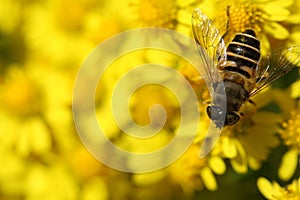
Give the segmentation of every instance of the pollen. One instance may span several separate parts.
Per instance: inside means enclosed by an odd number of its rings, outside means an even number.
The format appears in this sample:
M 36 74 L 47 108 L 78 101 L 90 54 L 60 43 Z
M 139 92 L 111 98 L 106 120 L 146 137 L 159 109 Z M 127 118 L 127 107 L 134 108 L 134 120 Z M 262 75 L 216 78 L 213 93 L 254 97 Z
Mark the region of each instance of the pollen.
M 300 114 L 299 110 L 297 111 L 293 111 L 292 110 L 290 119 L 283 123 L 282 124 L 282 128 L 279 132 L 280 135 L 284 142 L 287 146 L 297 148 L 300 152 Z
M 241 4 L 234 4 L 229 7 L 229 28 L 235 32 L 241 32 L 248 28 L 251 28 L 259 32 L 261 31 L 259 27 L 257 24 L 261 23 L 263 20 L 262 16 L 262 12 L 260 10 L 257 5 L 249 3 L 250 2 L 245 2 Z
M 282 199 L 291 200 L 299 200 L 300 198 L 300 192 L 296 181 L 295 181 L 290 185 L 289 185 L 286 187 L 285 188 L 281 188 L 282 192 Z

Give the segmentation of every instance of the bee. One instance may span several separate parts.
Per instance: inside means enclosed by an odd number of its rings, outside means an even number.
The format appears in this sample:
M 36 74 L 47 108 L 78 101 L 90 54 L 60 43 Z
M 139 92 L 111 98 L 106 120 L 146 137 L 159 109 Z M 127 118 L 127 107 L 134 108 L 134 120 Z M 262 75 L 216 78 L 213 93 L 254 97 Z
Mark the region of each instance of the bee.
M 252 102 L 250 98 L 257 94 L 263 89 L 270 85 L 274 81 L 287 73 L 296 65 L 300 62 L 300 45 L 291 47 L 271 53 L 265 61 L 261 58 L 260 42 L 254 30 L 249 28 L 243 32 L 237 33 L 226 48 L 224 37 L 220 35 L 219 31 L 212 22 L 200 9 L 196 8 L 193 12 L 192 17 L 192 28 L 194 37 L 211 87 L 213 96 L 211 104 L 206 109 L 207 115 L 215 124 L 217 128 L 221 128 L 225 126 L 231 126 L 237 123 L 240 119 L 242 114 L 240 110 L 243 104 L 247 102 Z M 216 78 L 218 75 L 222 80 Z

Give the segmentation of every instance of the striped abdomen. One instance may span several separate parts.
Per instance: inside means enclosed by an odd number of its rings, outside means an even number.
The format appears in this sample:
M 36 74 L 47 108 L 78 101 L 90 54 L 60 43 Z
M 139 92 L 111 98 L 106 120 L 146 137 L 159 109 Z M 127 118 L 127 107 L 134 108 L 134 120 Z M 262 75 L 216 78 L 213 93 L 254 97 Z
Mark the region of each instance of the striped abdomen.
M 230 71 L 236 71 L 242 74 L 248 78 L 251 78 L 256 71 L 259 59 L 260 59 L 260 43 L 258 39 L 257 39 L 254 31 L 250 29 L 249 29 L 245 31 L 246 32 L 236 34 L 234 38 L 230 43 L 227 49 L 227 60 L 230 61 L 234 61 L 236 64 L 236 66 L 227 66 L 223 69 Z

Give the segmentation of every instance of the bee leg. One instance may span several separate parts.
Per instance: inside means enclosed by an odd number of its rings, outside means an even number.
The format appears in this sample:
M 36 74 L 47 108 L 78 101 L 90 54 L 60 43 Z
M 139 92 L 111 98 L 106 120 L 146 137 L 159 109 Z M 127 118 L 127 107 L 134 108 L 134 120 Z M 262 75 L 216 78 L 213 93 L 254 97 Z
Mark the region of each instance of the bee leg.
M 242 112 L 240 113 L 239 113 L 242 119 L 243 117 L 243 120 L 247 120 L 247 123 L 252 126 L 255 124 L 254 119 L 253 121 L 252 115 L 248 113 L 249 114 L 246 114 Z
M 201 80 L 202 80 L 201 76 L 197 76 L 197 77 L 188 78 L 189 81 L 192 82 L 197 82 Z
M 225 37 L 228 33 L 229 27 L 230 23 L 229 25 L 230 17 L 230 6 L 227 6 L 226 13 L 227 17 L 226 30 L 222 37 L 222 38 L 226 38 Z
M 265 71 L 262 75 L 263 76 L 261 76 L 257 78 L 256 77 L 256 82 L 259 82 L 265 79 L 269 76 L 269 73 Z
M 210 100 L 206 100 L 201 103 L 203 104 L 211 104 L 211 101 Z
M 256 106 L 256 103 L 250 99 L 249 98 L 248 102 L 255 106 Z

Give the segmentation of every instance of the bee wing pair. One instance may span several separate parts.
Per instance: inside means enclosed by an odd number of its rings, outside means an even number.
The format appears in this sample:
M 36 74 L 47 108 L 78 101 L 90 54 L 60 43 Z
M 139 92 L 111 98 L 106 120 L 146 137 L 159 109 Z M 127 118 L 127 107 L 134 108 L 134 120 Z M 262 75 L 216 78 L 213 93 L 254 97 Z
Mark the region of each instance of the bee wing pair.
M 224 41 L 219 31 L 208 17 L 200 11 L 197 7 L 193 12 L 192 17 L 192 28 L 194 36 L 205 70 L 209 83 L 210 90 L 214 90 L 214 84 L 220 82 L 220 71 L 217 66 L 220 61 L 227 59 L 226 46 Z M 296 65 L 300 63 L 300 45 L 296 46 L 293 46 L 286 49 L 273 52 L 267 58 L 260 61 L 255 77 L 256 81 L 254 89 L 250 93 L 249 99 L 250 98 L 269 85 L 274 81 L 287 73 Z M 208 154 L 216 142 L 222 130 L 211 126 L 210 127 L 207 134 L 207 138 L 202 145 L 200 153 L 200 157 L 203 157 Z
M 223 39 L 218 30 L 213 23 L 200 9 L 196 8 L 193 12 L 192 19 L 192 26 L 193 32 L 199 51 L 202 60 L 205 65 L 204 67 L 212 86 L 216 81 L 215 77 L 219 77 L 215 74 L 220 72 L 217 66 L 218 62 L 222 59 L 226 59 L 226 46 Z M 296 65 L 300 63 L 300 45 L 296 46 L 293 46 L 286 49 L 276 51 L 271 53 L 266 59 L 262 59 L 259 65 L 258 70 L 256 74 L 256 85 L 252 92 L 251 90 L 250 97 L 251 97 L 269 85 L 275 80 L 289 72 Z

